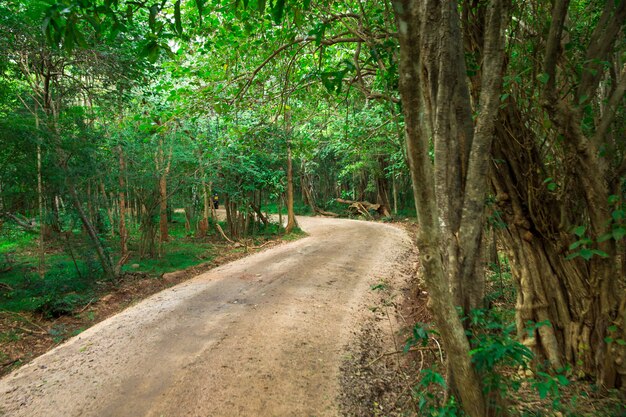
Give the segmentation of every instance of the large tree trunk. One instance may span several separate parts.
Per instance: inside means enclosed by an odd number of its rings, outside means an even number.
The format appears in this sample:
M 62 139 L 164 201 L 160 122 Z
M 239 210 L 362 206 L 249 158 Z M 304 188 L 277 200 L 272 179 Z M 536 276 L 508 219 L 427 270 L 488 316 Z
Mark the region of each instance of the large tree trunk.
M 571 312 L 574 323 L 567 328 L 568 334 L 561 349 L 567 357 L 567 346 L 576 342 L 576 350 L 585 345 L 589 352 L 580 352 L 576 363 L 582 362 L 582 368 L 586 371 L 592 368 L 592 373 L 608 389 L 624 384 L 626 373 L 623 364 L 626 353 L 626 347 L 615 344 L 610 340 L 626 338 L 626 324 L 622 322 L 625 311 L 621 310 L 626 293 L 624 289 L 624 278 L 617 279 L 616 240 L 601 238 L 611 232 L 611 208 L 609 200 L 611 158 L 602 153 L 600 145 L 606 141 L 596 135 L 604 135 L 614 119 L 614 112 L 606 111 L 596 123 L 595 138 L 585 126 L 585 105 L 595 99 L 605 71 L 600 62 L 611 59 L 611 52 L 626 19 L 626 1 L 608 2 L 604 5 L 597 24 L 590 36 L 585 58 L 586 68 L 580 75 L 576 89 L 565 93 L 560 89 L 559 82 L 563 78 L 557 69 L 559 60 L 562 56 L 562 39 L 570 0 L 556 0 L 552 9 L 551 24 L 546 44 L 542 69 L 547 81 L 543 89 L 542 105 L 565 146 L 566 155 L 577 165 L 572 174 L 577 181 L 570 186 L 578 192 L 582 206 L 578 220 L 588 224 L 583 237 L 590 239 L 589 248 L 597 252 L 586 262 L 577 261 L 581 272 L 579 285 L 572 285 L 570 276 L 563 276 L 561 283 L 575 299 L 582 305 Z M 597 100 L 607 102 L 608 106 L 616 105 L 623 99 L 624 91 L 621 80 L 611 96 Z M 620 76 L 626 76 L 626 66 Z M 566 169 L 569 161 L 563 161 Z M 578 222 L 570 225 L 580 226 Z M 550 318 L 558 320 L 557 316 Z
M 467 83 L 456 2 L 442 2 L 434 0 L 397 0 L 394 4 L 400 49 L 400 91 L 405 119 L 407 151 L 419 221 L 418 244 L 424 277 L 431 296 L 432 310 L 449 355 L 448 365 L 453 373 L 449 382 L 454 384 L 466 412 L 473 417 L 488 415 L 487 405 L 481 381 L 471 363 L 469 342 L 455 307 L 459 303 L 467 314 L 475 301 L 476 264 L 480 258 L 488 160 L 500 97 L 504 56 L 504 34 L 509 17 L 507 1 L 493 1 L 487 8 L 485 20 L 485 49 L 478 115 L 474 125 Z M 435 156 L 434 166 L 429 157 L 430 137 L 434 140 Z
M 622 339 L 622 329 L 608 331 L 610 325 L 621 323 L 624 312 L 620 303 L 620 288 L 617 261 L 614 257 L 607 259 L 595 256 L 588 262 L 579 258 L 571 260 L 566 259 L 568 248 L 576 238 L 570 231 L 582 222 L 580 210 L 587 211 L 585 183 L 580 176 L 580 166 L 565 165 L 554 181 L 559 183 L 561 191 L 552 193 L 545 184 L 545 178 L 558 175 L 548 172 L 539 149 L 540 140 L 528 126 L 513 100 L 509 100 L 506 109 L 501 112 L 499 133 L 494 150 L 494 160 L 499 161 L 494 166 L 491 179 L 496 191 L 497 212 L 506 227 L 497 229 L 510 260 L 512 274 L 518 289 L 516 317 L 519 338 L 541 358 L 549 360 L 553 367 L 560 368 L 566 363 L 574 366 L 578 373 L 600 378 L 607 387 L 619 386 L 625 380 L 626 370 L 617 365 L 624 357 L 624 348 L 615 343 L 607 344 L 605 338 Z M 528 323 L 542 323 L 540 327 L 527 332 Z

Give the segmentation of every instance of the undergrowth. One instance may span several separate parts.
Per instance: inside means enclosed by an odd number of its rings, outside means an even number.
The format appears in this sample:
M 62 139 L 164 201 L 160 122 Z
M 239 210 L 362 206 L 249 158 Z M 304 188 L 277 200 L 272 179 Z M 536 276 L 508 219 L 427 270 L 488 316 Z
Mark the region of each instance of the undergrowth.
M 482 381 L 492 416 L 537 417 L 541 416 L 568 417 L 626 417 L 626 406 L 618 391 L 606 392 L 589 381 L 577 379 L 570 368 L 553 369 L 538 360 L 530 349 L 517 340 L 514 305 L 516 295 L 507 258 L 501 256 L 496 263 L 492 264 L 488 275 L 486 303 L 490 308 L 473 310 L 468 316 L 462 317 L 471 347 L 472 362 Z M 412 395 L 417 405 L 416 414 L 422 416 L 457 417 L 465 416 L 455 395 L 449 392 L 445 374 L 445 367 L 436 361 L 419 371 L 412 390 Z M 439 337 L 434 325 L 426 323 L 417 323 L 412 329 L 403 349 L 405 353 L 426 346 Z M 527 331 L 533 331 L 542 326 L 550 326 L 550 322 L 540 323 L 526 323 Z
M 97 298 L 116 282 L 105 282 L 102 278 L 102 271 L 95 252 L 81 229 L 76 227 L 77 221 L 69 216 L 61 224 L 68 230 L 61 236 L 53 236 L 46 240 L 45 272 L 42 278 L 38 270 L 38 233 L 27 231 L 6 222 L 0 230 L 0 311 L 39 313 L 49 318 L 73 313 Z M 152 258 L 139 256 L 138 244 L 139 230 L 129 227 L 131 233 L 129 245 L 131 256 L 122 268 L 121 273 L 137 273 L 154 277 L 159 277 L 166 273 L 187 268 L 213 260 L 218 252 L 214 243 L 223 243 L 219 237 L 211 236 L 205 239 L 195 238 L 185 227 L 184 213 L 174 213 L 169 226 L 170 241 L 159 244 L 159 256 Z M 283 228 L 274 222 L 254 230 L 253 245 L 283 233 Z M 106 248 L 112 254 L 119 245 L 119 238 L 107 233 L 100 236 Z M 299 229 L 286 236 L 285 240 L 295 240 L 304 233 Z

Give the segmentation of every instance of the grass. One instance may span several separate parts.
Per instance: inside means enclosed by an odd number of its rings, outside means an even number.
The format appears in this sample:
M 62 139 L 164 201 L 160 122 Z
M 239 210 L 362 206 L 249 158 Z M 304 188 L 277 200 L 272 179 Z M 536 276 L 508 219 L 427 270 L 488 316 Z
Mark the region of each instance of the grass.
M 283 236 L 283 240 L 288 241 L 292 241 L 297 240 L 308 235 L 308 234 L 298 227 L 295 227 L 290 233 Z
M 311 215 L 312 211 L 309 205 L 305 205 L 300 201 L 294 201 L 294 211 L 296 215 Z M 271 202 L 265 204 L 262 208 L 263 212 L 266 212 L 270 214 L 278 214 L 278 206 L 277 202 Z M 287 217 L 287 209 L 284 204 L 282 207 L 282 212 L 283 216 Z
M 171 241 L 163 244 L 162 249 L 162 257 L 153 259 L 147 258 L 141 259 L 136 256 L 130 258 L 123 268 L 124 272 L 135 271 L 139 271 L 148 273 L 152 275 L 161 275 L 165 273 L 187 268 L 202 263 L 209 261 L 215 257 L 214 252 L 213 245 L 207 243 L 172 239 Z

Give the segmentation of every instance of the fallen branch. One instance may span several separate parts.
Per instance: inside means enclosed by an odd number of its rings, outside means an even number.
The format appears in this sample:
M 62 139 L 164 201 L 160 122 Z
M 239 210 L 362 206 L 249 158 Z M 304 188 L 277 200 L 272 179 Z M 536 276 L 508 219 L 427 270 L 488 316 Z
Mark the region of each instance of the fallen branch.
M 216 222 L 215 225 L 216 228 L 224 240 L 231 244 L 235 244 L 236 242 L 227 237 L 220 225 Z
M 27 318 L 22 314 L 5 310 L 0 310 L 0 314 L 3 314 L 17 316 L 21 320 L 39 329 L 47 334 L 48 330 L 40 326 Z
M 22 331 L 22 332 L 31 334 L 36 335 L 46 336 L 50 333 L 47 331 L 37 331 L 17 326 L 14 326 L 13 329 L 16 329 Z
M 384 206 L 380 204 L 376 204 L 365 201 L 346 200 L 339 198 L 334 199 L 339 203 L 345 204 L 349 204 L 348 209 L 352 211 L 363 215 L 371 219 L 374 217 L 368 212 L 371 210 L 377 212 L 379 215 L 384 216 L 386 211 Z
M 274 241 L 269 240 L 259 246 L 249 246 L 250 249 L 260 249 L 264 247 L 269 244 L 273 243 Z
M 415 347 L 408 350 L 407 351 L 403 350 L 398 350 L 390 352 L 387 352 L 382 354 L 367 364 L 367 368 L 368 367 L 372 365 L 381 359 L 385 357 L 394 355 L 402 353 L 416 352 L 429 351 L 435 351 L 439 350 L 435 347 L 425 346 L 427 347 Z
M 79 314 L 85 311 L 96 299 L 94 298 L 92 298 L 87 305 L 85 305 L 82 309 L 78 311 Z
M 11 213 L 6 212 L 4 213 L 0 213 L 0 216 L 4 216 L 7 217 L 12 220 L 18 225 L 21 227 L 30 231 L 34 230 L 35 226 L 34 222 L 25 218 L 21 219 L 15 215 Z
M 322 210 L 316 207 L 315 212 L 323 216 L 334 217 L 339 217 L 339 214 Z

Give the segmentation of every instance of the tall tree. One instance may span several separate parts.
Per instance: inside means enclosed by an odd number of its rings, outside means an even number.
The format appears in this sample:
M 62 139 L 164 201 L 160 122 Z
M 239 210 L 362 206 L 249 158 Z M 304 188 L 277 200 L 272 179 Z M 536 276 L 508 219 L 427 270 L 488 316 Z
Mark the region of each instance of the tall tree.
M 498 109 L 504 61 L 505 30 L 510 18 L 508 1 L 490 2 L 484 24 L 485 49 L 478 116 L 474 122 L 467 87 L 459 17 L 455 2 L 403 0 L 394 2 L 400 49 L 400 91 L 405 119 L 407 148 L 419 221 L 418 245 L 425 279 L 431 295 L 432 309 L 448 351 L 450 368 L 465 410 L 472 416 L 484 416 L 488 410 L 480 379 L 471 362 L 469 343 L 455 305 L 461 305 L 466 313 L 476 305 L 473 282 L 481 277 L 474 276 L 483 226 L 483 215 L 489 154 L 495 128 L 494 122 Z M 434 165 L 429 157 L 430 139 L 434 144 Z

